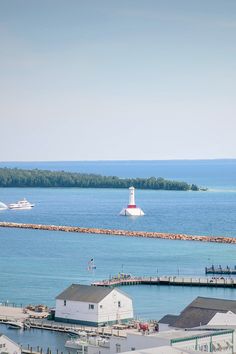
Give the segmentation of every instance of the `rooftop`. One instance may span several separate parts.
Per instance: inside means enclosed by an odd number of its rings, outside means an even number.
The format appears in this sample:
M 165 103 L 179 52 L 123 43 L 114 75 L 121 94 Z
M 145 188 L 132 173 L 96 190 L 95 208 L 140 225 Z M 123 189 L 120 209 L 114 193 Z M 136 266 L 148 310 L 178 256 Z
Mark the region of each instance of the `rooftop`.
M 194 301 L 187 306 L 180 314 L 180 315 L 176 317 L 171 315 L 165 316 L 160 320 L 160 323 L 166 323 L 174 327 L 181 328 L 191 328 L 199 326 L 208 324 L 209 321 L 214 317 L 216 313 L 225 313 L 229 311 L 236 314 L 236 300 L 228 300 L 222 299 L 201 297 L 197 297 Z
M 114 290 L 113 288 L 109 288 L 92 286 L 86 285 L 72 284 L 66 289 L 56 297 L 56 299 L 74 301 L 89 302 L 94 303 L 98 303 Z
M 122 353 L 124 354 L 128 354 L 132 353 L 141 354 L 188 354 L 201 353 L 197 351 L 193 351 L 185 349 L 179 348 L 175 348 L 171 346 L 160 346 L 162 347 L 157 347 L 142 349 L 137 350 L 130 352 L 131 351 Z
M 183 340 L 188 340 L 194 337 L 201 338 L 205 337 L 221 335 L 223 333 L 230 333 L 234 330 L 228 328 L 228 327 L 224 329 L 222 328 L 217 329 L 205 327 L 204 329 L 200 328 L 196 328 L 193 330 L 187 330 L 179 329 L 181 330 L 173 329 L 169 330 L 160 332 L 150 332 L 150 333 L 146 335 L 149 337 L 153 337 L 167 340 L 171 342 L 172 341 L 173 342 Z M 127 330 L 127 335 L 131 335 L 134 334 L 139 336 L 143 336 L 143 335 L 142 331 Z

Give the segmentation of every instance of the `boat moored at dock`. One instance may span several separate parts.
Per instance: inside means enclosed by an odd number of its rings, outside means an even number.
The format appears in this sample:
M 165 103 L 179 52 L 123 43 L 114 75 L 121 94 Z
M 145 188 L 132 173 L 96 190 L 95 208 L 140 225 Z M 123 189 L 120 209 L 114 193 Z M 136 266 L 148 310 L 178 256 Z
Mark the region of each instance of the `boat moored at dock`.
M 85 333 L 85 336 L 79 337 L 81 338 L 67 340 L 64 347 L 72 349 L 76 349 L 77 351 L 86 352 L 87 348 L 90 347 L 96 347 L 110 348 L 110 343 L 109 339 L 103 338 L 102 337 L 98 335 L 94 336 L 87 336 L 87 333 Z
M 8 324 L 8 329 L 14 329 L 19 330 L 17 329 L 22 329 L 24 328 L 24 324 L 22 322 L 18 321 L 9 321 Z

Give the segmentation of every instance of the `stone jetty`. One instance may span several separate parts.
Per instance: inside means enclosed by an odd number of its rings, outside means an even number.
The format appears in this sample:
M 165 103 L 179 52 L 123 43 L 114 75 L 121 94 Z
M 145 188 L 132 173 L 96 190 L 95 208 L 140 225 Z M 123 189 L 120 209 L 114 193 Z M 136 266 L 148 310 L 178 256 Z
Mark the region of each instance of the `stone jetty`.
M 90 228 L 81 227 L 75 226 L 63 226 L 55 225 L 33 224 L 20 223 L 6 222 L 0 222 L 0 227 L 11 228 L 29 229 L 38 230 L 56 231 L 71 232 L 94 234 L 110 235 L 119 236 L 135 237 L 152 238 L 163 239 L 176 240 L 191 241 L 210 242 L 219 243 L 236 244 L 236 238 L 224 236 L 207 236 L 179 234 L 169 233 L 152 232 L 142 231 L 134 231 L 114 229 Z

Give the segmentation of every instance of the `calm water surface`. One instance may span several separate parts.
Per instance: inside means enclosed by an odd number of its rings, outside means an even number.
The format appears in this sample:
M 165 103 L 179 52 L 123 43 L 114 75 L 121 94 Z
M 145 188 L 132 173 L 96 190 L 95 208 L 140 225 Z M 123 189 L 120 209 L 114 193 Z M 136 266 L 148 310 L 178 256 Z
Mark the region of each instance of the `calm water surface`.
M 38 164 L 30 163 L 17 166 L 31 168 L 49 168 L 117 175 L 122 176 L 160 176 L 187 181 L 210 187 L 209 192 L 137 191 L 137 204 L 141 206 L 147 215 L 141 218 L 128 218 L 118 216 L 119 212 L 128 202 L 128 191 L 109 189 L 0 189 L 0 200 L 6 203 L 14 202 L 24 197 L 37 204 L 34 209 L 27 211 L 0 211 L 0 220 L 52 224 L 74 225 L 95 227 L 158 231 L 206 235 L 223 235 L 236 236 L 236 160 L 228 161 L 212 161 L 148 162 L 44 163 Z M 45 303 L 53 307 L 55 297 L 60 291 L 73 282 L 87 284 L 97 279 L 102 279 L 122 271 L 138 275 L 174 275 L 178 274 L 204 276 L 204 266 L 213 264 L 235 266 L 235 245 L 204 244 L 197 242 L 171 241 L 97 235 L 91 235 L 41 231 L 0 229 L 0 301 L 12 301 L 25 304 L 32 303 Z M 215 289 L 149 286 L 124 287 L 124 290 L 133 297 L 136 316 L 142 318 L 158 318 L 167 313 L 177 313 L 197 296 L 221 297 L 235 300 L 235 289 Z M 38 341 L 54 343 L 61 345 L 61 336 L 44 338 L 37 334 Z M 94 273 L 87 272 L 87 264 L 91 256 L 95 258 L 97 268 Z M 21 335 L 20 340 L 24 341 L 25 335 Z

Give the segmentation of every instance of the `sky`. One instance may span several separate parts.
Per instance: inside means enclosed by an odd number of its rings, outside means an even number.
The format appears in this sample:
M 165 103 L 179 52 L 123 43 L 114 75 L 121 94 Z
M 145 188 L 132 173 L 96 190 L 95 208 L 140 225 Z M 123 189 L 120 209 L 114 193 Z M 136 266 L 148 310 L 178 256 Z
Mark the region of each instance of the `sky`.
M 0 0 L 0 161 L 93 160 L 127 160 L 236 158 L 236 44 L 236 0 L 230 0 L 85 0 Z

